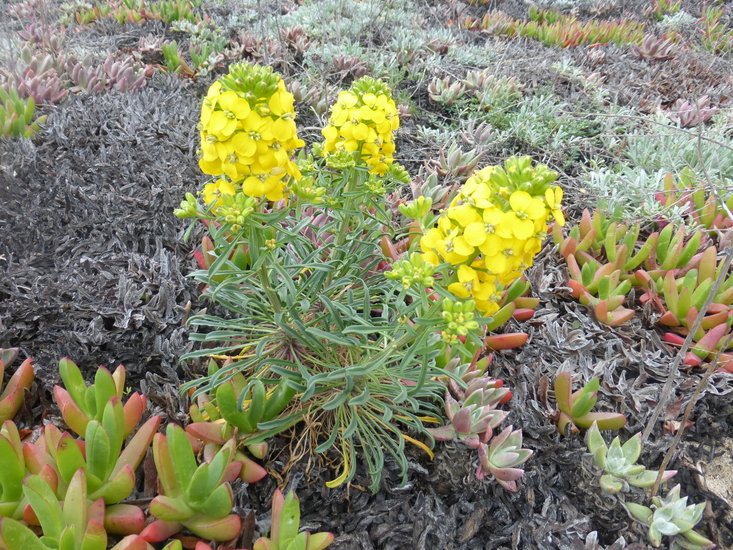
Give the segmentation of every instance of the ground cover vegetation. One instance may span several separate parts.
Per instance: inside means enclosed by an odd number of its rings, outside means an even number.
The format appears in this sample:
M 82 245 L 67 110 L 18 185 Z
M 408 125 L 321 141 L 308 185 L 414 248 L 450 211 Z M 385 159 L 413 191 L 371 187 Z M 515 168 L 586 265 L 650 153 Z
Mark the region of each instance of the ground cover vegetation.
M 725 548 L 733 544 L 733 405 L 733 240 L 733 143 L 730 108 L 733 31 L 725 3 L 678 0 L 504 0 L 23 0 L 0 9 L 0 328 L 0 549 L 83 549 L 559 548 Z

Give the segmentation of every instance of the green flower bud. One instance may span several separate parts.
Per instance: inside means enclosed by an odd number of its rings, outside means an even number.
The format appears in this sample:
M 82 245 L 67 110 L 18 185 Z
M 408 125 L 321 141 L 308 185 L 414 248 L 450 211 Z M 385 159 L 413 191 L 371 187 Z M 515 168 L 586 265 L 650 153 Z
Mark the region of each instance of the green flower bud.
M 198 217 L 198 202 L 195 196 L 191 193 L 185 193 L 185 200 L 180 203 L 180 208 L 174 210 L 174 215 L 179 218 L 184 219 L 189 218 Z

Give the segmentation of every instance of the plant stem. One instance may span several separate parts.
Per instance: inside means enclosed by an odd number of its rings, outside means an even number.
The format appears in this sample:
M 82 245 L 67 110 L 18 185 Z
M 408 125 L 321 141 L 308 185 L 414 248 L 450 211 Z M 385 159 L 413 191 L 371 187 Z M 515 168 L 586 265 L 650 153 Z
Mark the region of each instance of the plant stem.
M 342 247 L 345 241 L 351 219 L 347 214 L 353 206 L 351 198 L 347 195 L 351 192 L 354 183 L 358 184 L 362 182 L 359 170 L 350 169 L 347 173 L 347 178 L 343 193 L 341 197 L 344 202 L 341 209 L 342 213 L 342 217 L 335 240 L 333 243 L 333 252 L 330 258 L 330 262 L 340 262 L 343 258 L 343 251 Z M 331 283 L 335 273 L 335 269 L 332 269 L 329 273 L 324 287 L 328 287 Z
M 263 264 L 259 269 L 258 273 L 261 283 L 271 305 L 276 313 L 281 311 L 282 309 L 279 299 L 277 295 L 272 288 L 270 284 L 269 273 L 267 267 Z

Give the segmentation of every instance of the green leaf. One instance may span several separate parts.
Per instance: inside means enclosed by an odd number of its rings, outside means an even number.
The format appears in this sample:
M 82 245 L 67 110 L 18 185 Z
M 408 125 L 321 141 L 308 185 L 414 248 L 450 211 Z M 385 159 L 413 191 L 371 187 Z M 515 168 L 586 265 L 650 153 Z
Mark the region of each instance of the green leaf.
M 87 414 L 91 414 L 89 410 L 86 406 L 86 397 L 87 387 L 79 368 L 70 359 L 62 359 L 59 363 L 59 373 L 62 379 L 65 388 L 79 407 Z
M 232 512 L 233 498 L 231 488 L 227 483 L 216 487 L 201 504 L 197 509 L 202 513 L 212 517 L 222 517 Z
M 15 549 L 32 550 L 49 550 L 30 529 L 18 521 L 8 518 L 2 518 L 2 537 L 9 548 Z
M 641 453 L 642 448 L 641 443 L 641 434 L 637 434 L 625 442 L 622 447 L 622 452 L 627 461 L 631 464 L 635 463 L 638 459 Z
M 47 536 L 56 538 L 59 537 L 64 527 L 64 522 L 62 508 L 53 491 L 44 479 L 36 475 L 32 475 L 24 480 L 24 485 L 23 492 L 25 496 L 39 520 L 44 533 Z
M 217 406 L 218 406 L 222 416 L 227 422 L 238 429 L 245 434 L 249 434 L 255 432 L 255 426 L 251 424 L 249 418 L 237 407 L 237 397 L 234 391 L 233 385 L 229 383 L 224 383 L 217 388 L 216 393 Z M 242 399 L 246 399 L 250 390 L 248 388 Z
M 87 426 L 85 437 L 86 444 L 87 468 L 92 475 L 101 480 L 106 480 L 110 474 L 116 457 L 112 456 L 110 439 L 107 433 L 98 421 L 92 420 Z M 99 488 L 95 486 L 90 486 L 90 492 L 96 491 Z
M 83 470 L 78 470 L 72 479 L 66 492 L 63 505 L 63 518 L 65 526 L 74 528 L 77 533 L 83 533 L 87 523 L 87 496 L 86 477 Z
M 285 545 L 295 538 L 298 532 L 300 523 L 300 513 L 299 502 L 294 492 L 290 490 L 285 497 L 281 507 L 277 516 L 277 521 L 275 521 L 275 516 L 273 516 L 273 524 L 271 537 L 276 544 L 281 545 Z M 273 515 L 275 508 L 274 503 L 273 506 Z
M 18 457 L 13 446 L 7 438 L 0 435 L 0 486 L 3 490 L 0 494 L 0 498 L 2 502 L 12 502 L 20 499 L 23 491 L 22 481 L 26 474 L 25 467 L 25 463 L 23 457 Z
M 581 417 L 589 413 L 590 411 L 596 403 L 597 399 L 596 394 L 599 388 L 599 381 L 598 377 L 594 377 L 579 391 L 574 396 L 570 413 L 571 418 Z
M 58 469 L 62 479 L 68 484 L 78 469 L 86 469 L 86 462 L 82 453 L 77 443 L 68 433 L 64 433 L 59 441 L 56 453 L 56 458 Z
M 94 389 L 95 397 L 95 417 L 100 418 L 104 412 L 106 406 L 111 397 L 116 396 L 116 386 L 113 378 L 107 369 L 99 367 L 95 375 Z
M 166 431 L 167 440 L 175 476 L 181 487 L 187 487 L 197 469 L 197 464 L 190 441 L 184 431 L 180 426 L 173 424 L 168 424 Z
M 635 518 L 643 523 L 648 524 L 650 523 L 652 519 L 653 513 L 652 509 L 632 502 L 626 502 L 626 506 L 631 515 Z

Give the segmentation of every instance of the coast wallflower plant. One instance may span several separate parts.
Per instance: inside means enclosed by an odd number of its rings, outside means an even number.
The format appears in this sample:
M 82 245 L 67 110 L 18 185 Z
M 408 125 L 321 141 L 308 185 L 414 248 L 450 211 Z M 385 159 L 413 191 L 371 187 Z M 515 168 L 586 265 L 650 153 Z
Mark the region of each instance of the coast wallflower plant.
M 327 157 L 342 150 L 356 155 L 357 161 L 367 165 L 371 173 L 384 176 L 393 162 L 394 145 L 393 134 L 399 127 L 399 119 L 396 106 L 387 85 L 370 77 L 364 77 L 353 84 L 350 90 L 341 92 L 336 103 L 332 109 L 328 125 L 321 131 L 324 137 L 323 154 Z
M 232 66 L 228 74 L 212 84 L 202 104 L 200 124 L 201 154 L 199 165 L 202 171 L 219 179 L 207 186 L 204 192 L 206 204 L 218 204 L 218 197 L 223 194 L 232 194 L 240 186 L 245 195 L 275 201 L 284 199 L 289 181 L 300 177 L 299 170 L 291 158 L 295 150 L 305 144 L 297 137 L 293 96 L 287 90 L 281 78 L 268 67 L 241 63 Z
M 519 276 L 539 248 L 549 210 L 544 195 L 547 184 L 536 188 L 513 183 L 499 166 L 473 176 L 436 223 L 430 197 L 421 197 L 398 212 L 419 222 L 402 229 L 402 219 L 385 199 L 411 182 L 408 172 L 394 160 L 394 133 L 399 127 L 399 117 L 388 86 L 368 76 L 341 93 L 322 132 L 325 141 L 298 155 L 297 166 L 290 156 L 301 144 L 295 128 L 292 97 L 271 70 L 244 64 L 235 67 L 211 87 L 202 107 L 202 171 L 215 177 L 202 189 L 203 202 L 189 193 L 175 214 L 206 221 L 209 233 L 197 254 L 200 270 L 192 274 L 229 318 L 203 312 L 190 318 L 193 339 L 207 344 L 184 357 L 223 360 L 222 367 L 184 385 L 195 398 L 212 395 L 224 418 L 254 419 L 240 424 L 237 445 L 255 448 L 282 431 L 294 433 L 340 471 L 326 485 L 331 488 L 354 481 L 358 464 L 367 468 L 371 488 L 377 491 L 387 455 L 399 465 L 405 481 L 408 467 L 405 444 L 415 445 L 432 458 L 433 437 L 425 425 L 441 421 L 447 379 L 456 384 L 467 371 L 479 375 L 474 358 L 480 354 L 489 325 L 486 316 L 506 294 L 501 286 Z M 224 400 L 225 381 L 235 375 L 242 383 Z M 266 405 L 276 395 L 284 395 L 276 411 Z M 485 430 L 480 440 L 488 443 L 493 435 Z M 290 430 L 303 420 L 303 429 Z

